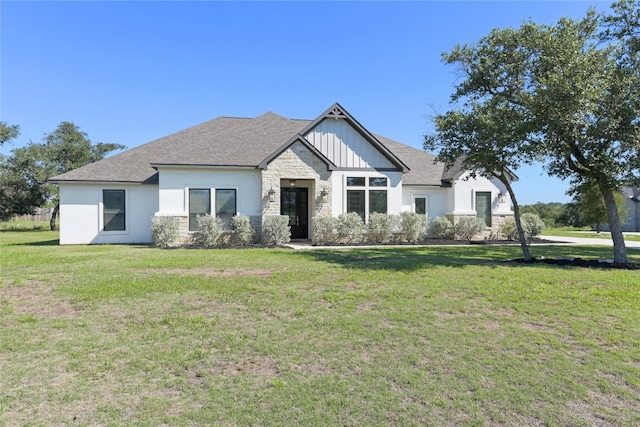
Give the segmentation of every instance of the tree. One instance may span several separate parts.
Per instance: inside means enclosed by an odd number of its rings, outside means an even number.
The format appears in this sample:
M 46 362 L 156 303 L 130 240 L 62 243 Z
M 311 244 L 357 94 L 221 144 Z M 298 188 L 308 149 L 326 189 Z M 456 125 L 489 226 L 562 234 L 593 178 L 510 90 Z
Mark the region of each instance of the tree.
M 1 156 L 0 161 L 0 221 L 5 221 L 10 219 L 15 215 L 33 214 L 35 208 L 44 205 L 48 198 L 47 188 L 44 184 L 46 180 L 46 175 L 36 160 L 36 156 L 27 148 L 13 150 L 13 156 Z
M 607 222 L 607 212 L 605 204 L 598 187 L 588 182 L 586 182 L 578 186 L 569 190 L 569 194 L 573 195 L 573 201 L 577 207 L 579 214 L 581 224 L 595 226 L 598 233 L 601 231 L 602 224 Z M 614 193 L 619 218 L 622 223 L 626 220 L 627 213 L 624 207 L 624 196 L 621 192 Z
M 449 167 L 460 161 L 463 167 L 471 171 L 470 178 L 479 175 L 497 179 L 505 186 L 512 200 L 518 237 L 525 260 L 532 260 L 520 219 L 519 205 L 511 183 L 513 176 L 512 170 L 517 169 L 521 163 L 529 161 L 531 156 L 522 143 L 526 135 L 526 120 L 518 109 L 512 109 L 507 105 L 488 101 L 481 105 L 476 99 L 468 103 L 465 111 L 451 111 L 435 118 L 437 134 L 425 136 L 424 149 L 439 151 L 435 160 L 443 162 Z M 451 56 L 444 59 L 449 61 Z
M 13 155 L 6 160 L 10 173 L 6 174 L 9 194 L 14 195 L 13 202 L 2 207 L 3 215 L 9 215 L 27 213 L 49 201 L 55 204 L 50 223 L 51 231 L 56 229 L 56 220 L 59 209 L 59 199 L 57 186 L 47 183 L 47 179 L 99 160 L 103 158 L 109 153 L 115 150 L 124 149 L 123 145 L 111 143 L 102 143 L 92 144 L 87 135 L 71 122 L 62 122 L 53 132 L 45 136 L 42 144 L 30 143 L 25 147 L 12 150 Z
M 0 145 L 13 139 L 20 135 L 20 129 L 19 125 L 7 125 L 7 123 L 3 121 L 0 121 Z
M 518 114 L 498 114 L 499 122 L 486 128 L 495 130 L 499 141 L 510 133 L 500 128 L 517 129 L 513 139 L 496 143 L 484 141 L 478 150 L 483 157 L 490 158 L 489 152 L 506 145 L 512 154 L 519 149 L 523 154 L 520 160 L 537 158 L 544 160 L 545 169 L 552 175 L 572 180 L 574 186 L 588 181 L 596 185 L 604 201 L 614 246 L 614 261 L 623 264 L 628 262 L 614 195 L 623 183 L 639 175 L 640 125 L 638 118 L 640 77 L 638 72 L 637 47 L 633 37 L 621 38 L 621 34 L 637 34 L 637 19 L 615 19 L 626 12 L 638 17 L 638 2 L 623 0 L 614 17 L 604 23 L 619 32 L 612 32 L 608 44 L 601 44 L 601 17 L 591 11 L 582 20 L 561 19 L 556 25 L 538 25 L 529 21 L 516 29 L 495 29 L 473 46 L 459 46 L 444 57 L 446 62 L 459 65 L 464 79 L 457 87 L 453 100 L 464 99 L 466 110 L 457 117 L 463 120 L 469 113 L 481 117 L 488 112 L 490 117 L 501 111 L 514 112 Z M 485 139 L 492 134 L 483 130 Z M 474 107 L 483 114 L 473 113 Z

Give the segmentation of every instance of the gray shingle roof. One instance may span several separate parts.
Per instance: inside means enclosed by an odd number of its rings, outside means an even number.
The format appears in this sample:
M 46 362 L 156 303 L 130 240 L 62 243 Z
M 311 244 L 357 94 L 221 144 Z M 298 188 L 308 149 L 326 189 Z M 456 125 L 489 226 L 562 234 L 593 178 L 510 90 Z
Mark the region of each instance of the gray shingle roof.
M 220 117 L 189 128 L 123 152 L 50 179 L 54 183 L 77 182 L 101 182 L 158 184 L 158 171 L 152 166 L 169 165 L 235 167 L 246 167 L 255 168 L 310 124 L 312 120 L 292 120 L 270 112 L 254 118 L 242 118 Z M 443 163 L 433 164 L 434 156 L 419 150 L 381 136 L 375 135 L 378 140 L 411 170 L 403 176 L 403 184 L 411 185 L 441 186 L 445 171 Z

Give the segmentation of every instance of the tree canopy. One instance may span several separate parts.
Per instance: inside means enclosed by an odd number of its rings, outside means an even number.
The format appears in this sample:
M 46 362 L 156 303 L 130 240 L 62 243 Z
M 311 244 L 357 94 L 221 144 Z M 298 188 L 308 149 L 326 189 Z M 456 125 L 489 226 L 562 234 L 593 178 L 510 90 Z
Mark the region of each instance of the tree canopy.
M 59 205 L 57 186 L 47 183 L 48 178 L 61 174 L 102 159 L 109 153 L 115 150 L 124 149 L 123 145 L 112 143 L 91 143 L 86 133 L 81 131 L 76 125 L 70 122 L 62 122 L 55 130 L 44 137 L 42 143 L 30 143 L 26 146 L 12 150 L 12 155 L 2 159 L 3 166 L 0 181 L 2 185 L 2 201 L 0 207 L 0 219 L 8 219 L 12 216 L 31 213 L 35 208 L 43 206 L 47 202 L 53 203 L 55 207 L 51 218 L 51 229 L 55 230 L 55 223 Z
M 11 140 L 16 138 L 20 133 L 20 129 L 19 125 L 7 125 L 7 123 L 3 121 L 0 121 L 0 145 Z
M 573 20 L 564 18 L 552 25 L 541 25 L 528 21 L 517 28 L 495 29 L 474 45 L 457 46 L 443 57 L 445 63 L 458 65 L 463 78 L 451 98 L 459 107 L 435 118 L 437 135 L 427 137 L 425 147 L 440 149 L 439 160 L 450 161 L 453 155 L 465 155 L 467 164 L 477 170 L 494 173 L 500 165 L 515 169 L 522 163 L 541 160 L 550 175 L 570 179 L 576 188 L 587 181 L 597 188 L 604 202 L 614 245 L 614 258 L 617 263 L 627 263 L 626 252 L 614 195 L 622 185 L 639 176 L 640 126 L 640 70 L 638 56 L 640 3 L 635 0 L 625 0 L 613 5 L 613 15 L 601 16 L 591 9 L 583 19 Z

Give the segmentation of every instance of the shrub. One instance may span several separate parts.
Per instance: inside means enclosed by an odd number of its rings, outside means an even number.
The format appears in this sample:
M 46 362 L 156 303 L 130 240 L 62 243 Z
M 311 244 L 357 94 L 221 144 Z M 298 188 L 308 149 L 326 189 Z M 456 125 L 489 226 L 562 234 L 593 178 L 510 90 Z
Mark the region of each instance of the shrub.
M 179 229 L 179 221 L 177 217 L 167 216 L 156 216 L 152 218 L 151 228 L 153 241 L 156 246 L 163 248 L 168 248 L 177 240 Z
M 335 243 L 337 237 L 336 232 L 336 218 L 329 216 L 319 216 L 314 219 L 312 227 L 312 243 L 315 245 L 324 245 L 328 244 Z
M 534 237 L 539 235 L 545 227 L 544 223 L 537 214 L 531 213 L 525 213 L 520 216 L 521 223 L 525 235 L 529 242 Z
M 291 233 L 289 223 L 289 217 L 281 215 L 264 216 L 262 235 L 263 244 L 272 245 L 282 245 L 291 241 Z
M 501 236 L 508 240 L 518 240 L 518 236 L 516 224 L 514 217 L 508 217 L 499 227 L 499 232 Z
M 453 224 L 447 218 L 443 217 L 436 217 L 431 220 L 428 233 L 429 237 L 433 238 L 444 239 L 448 239 L 453 238 L 454 232 Z
M 256 234 L 254 229 L 252 228 L 249 217 L 245 215 L 240 215 L 232 217 L 232 225 L 233 229 L 232 234 L 232 243 L 238 245 L 248 245 L 253 243 L 255 239 Z
M 224 224 L 222 219 L 209 215 L 198 216 L 197 220 L 198 230 L 193 233 L 192 240 L 195 246 L 202 247 L 211 247 L 219 244 L 221 238 L 224 232 Z
M 369 221 L 366 231 L 366 240 L 371 242 L 382 243 L 390 241 L 398 228 L 400 221 L 398 215 L 389 215 L 375 212 L 370 214 Z
M 426 216 L 412 212 L 402 212 L 400 215 L 400 231 L 404 240 L 410 243 L 414 243 L 423 239 L 426 233 L 427 221 Z
M 354 212 L 338 215 L 336 228 L 338 241 L 345 243 L 357 243 L 361 242 L 366 229 L 365 225 L 360 215 Z
M 471 240 L 477 235 L 484 231 L 486 227 L 484 220 L 476 217 L 466 216 L 460 218 L 454 228 L 454 234 L 456 239 L 463 240 Z

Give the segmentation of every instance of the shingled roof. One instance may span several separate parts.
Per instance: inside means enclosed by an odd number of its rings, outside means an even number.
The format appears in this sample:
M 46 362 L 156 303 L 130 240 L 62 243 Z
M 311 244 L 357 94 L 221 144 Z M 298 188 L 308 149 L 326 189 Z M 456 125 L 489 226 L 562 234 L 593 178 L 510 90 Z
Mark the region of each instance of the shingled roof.
M 300 133 L 317 121 L 290 119 L 269 112 L 255 118 L 242 118 L 220 117 L 189 128 L 49 179 L 53 183 L 90 182 L 158 184 L 158 173 L 156 168 L 160 166 L 192 166 L 250 168 L 258 168 L 292 138 L 300 137 Z M 405 172 L 403 179 L 404 185 L 442 186 L 445 169 L 442 163 L 433 164 L 434 156 L 382 136 L 370 134 L 383 146 L 379 148 L 388 150 Z

